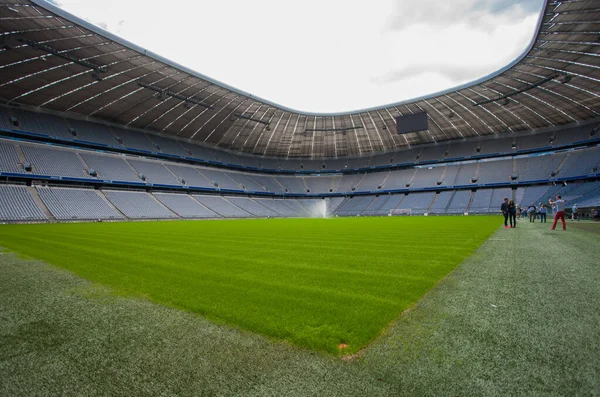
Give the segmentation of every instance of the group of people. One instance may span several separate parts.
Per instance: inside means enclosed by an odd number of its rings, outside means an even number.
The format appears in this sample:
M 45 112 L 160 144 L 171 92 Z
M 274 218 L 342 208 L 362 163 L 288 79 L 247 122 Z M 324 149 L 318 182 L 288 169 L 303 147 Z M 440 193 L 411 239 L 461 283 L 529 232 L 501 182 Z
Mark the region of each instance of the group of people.
M 501 210 L 504 216 L 504 228 L 516 228 L 516 215 L 518 210 L 513 200 L 509 200 L 508 198 L 505 198 L 501 206 Z M 508 225 L 510 221 L 510 226 Z
M 528 217 L 530 222 L 535 222 L 536 219 L 540 219 L 540 222 L 545 223 L 547 220 L 548 209 L 549 209 L 548 205 L 541 203 L 536 207 L 534 203 L 532 203 L 526 208 L 519 208 L 519 213 L 521 218 Z
M 563 230 L 566 230 L 565 213 L 565 202 L 559 194 L 555 200 L 549 199 L 549 205 L 542 203 L 537 208 L 533 202 L 525 209 L 515 204 L 513 200 L 505 199 L 501 205 L 500 209 L 504 217 L 504 228 L 515 228 L 516 224 L 517 212 L 521 217 L 528 216 L 530 222 L 534 222 L 538 216 L 541 222 L 545 224 L 549 208 L 552 207 L 554 214 L 554 219 L 551 230 L 555 230 L 558 220 L 562 221 Z M 573 215 L 572 220 L 576 219 L 577 209 L 576 203 L 573 207 Z

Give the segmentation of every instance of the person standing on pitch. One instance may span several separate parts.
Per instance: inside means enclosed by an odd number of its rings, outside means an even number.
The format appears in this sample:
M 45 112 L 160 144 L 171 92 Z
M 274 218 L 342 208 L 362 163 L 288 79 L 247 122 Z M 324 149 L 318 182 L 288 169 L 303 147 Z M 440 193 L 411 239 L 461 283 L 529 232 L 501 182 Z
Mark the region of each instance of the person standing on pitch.
M 527 210 L 527 213 L 529 217 L 529 221 L 532 222 L 536 221 L 535 220 L 536 214 L 536 208 L 534 204 L 535 203 L 531 203 Z
M 501 211 L 504 217 L 504 226 L 505 228 L 509 228 L 508 224 L 508 220 L 509 212 L 508 214 L 509 207 L 508 209 L 509 202 L 508 198 L 504 198 L 504 200 L 502 204 L 501 205 Z
M 547 209 L 546 204 L 540 203 L 540 207 L 539 211 L 540 217 L 540 222 L 542 223 L 546 223 L 547 217 Z
M 556 198 L 556 201 L 550 200 L 549 199 L 549 203 L 553 206 L 555 212 L 553 224 L 550 230 L 555 230 L 556 224 L 559 218 L 561 221 L 563 226 L 563 230 L 566 230 L 565 213 L 565 202 L 559 194 Z
M 511 229 L 516 227 L 516 218 L 517 208 L 513 200 L 510 200 L 508 204 L 508 211 Z
M 572 208 L 572 221 L 576 220 L 578 215 L 578 209 L 577 204 L 574 204 Z

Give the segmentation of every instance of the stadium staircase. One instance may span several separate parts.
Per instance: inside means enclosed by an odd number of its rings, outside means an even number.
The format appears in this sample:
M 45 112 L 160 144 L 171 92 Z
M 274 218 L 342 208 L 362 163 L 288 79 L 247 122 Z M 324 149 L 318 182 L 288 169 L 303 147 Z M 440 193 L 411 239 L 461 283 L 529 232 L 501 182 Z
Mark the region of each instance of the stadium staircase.
M 239 189 L 244 190 L 248 190 L 246 186 L 245 186 L 241 183 L 235 180 L 229 173 L 225 173 L 225 176 L 235 184 Z
M 83 166 L 86 171 L 90 169 L 89 165 L 88 165 L 80 154 L 79 152 L 75 152 L 75 156 L 79 159 Z
M 368 211 L 371 206 L 376 200 L 377 197 L 375 197 L 367 206 L 363 211 L 363 213 Z
M 449 167 L 445 166 L 444 168 L 443 166 L 443 170 L 442 173 L 439 178 L 440 181 L 443 181 L 442 183 L 445 184 L 447 183 L 443 183 L 445 182 L 445 180 L 447 169 Z
M 109 200 L 107 198 L 102 191 L 98 190 L 96 190 L 97 195 L 111 208 L 119 214 L 123 216 L 125 220 L 129 218 L 122 212 Z
M 367 175 L 367 173 L 363 173 L 362 177 L 360 179 L 356 184 L 355 186 L 356 188 L 360 187 L 361 184 Z
M 148 196 L 160 206 L 164 208 L 168 211 L 174 214 L 176 218 L 180 218 L 181 219 L 182 217 L 174 211 L 172 210 L 157 199 L 153 194 L 147 193 Z
M 41 199 L 36 188 L 31 186 L 30 186 L 25 187 L 32 197 L 35 203 L 42 211 L 45 214 L 49 220 L 56 220 L 55 216 L 51 213 L 45 204 Z
M 254 214 L 253 214 L 241 207 L 236 204 L 228 199 L 227 197 L 223 196 L 222 197 L 225 201 L 229 202 L 229 204 L 240 209 L 241 211 L 249 214 L 250 215 L 254 216 Z
M 21 145 L 15 145 L 15 150 L 17 154 L 20 164 L 24 165 L 27 161 L 23 152 L 20 146 Z
M 181 182 L 181 178 L 174 173 L 167 165 L 161 162 L 161 163 L 165 169 L 166 168 L 169 173 L 173 175 L 173 176 L 177 181 Z
M 381 183 L 381 187 L 382 185 L 385 189 L 385 186 L 389 177 L 391 173 L 389 171 Z
M 471 205 L 473 201 L 475 193 L 473 192 L 471 192 L 471 195 L 467 206 L 465 210 L 466 213 L 467 211 L 467 214 L 470 210 Z
M 309 188 L 304 177 L 302 177 L 301 180 L 302 180 L 302 184 L 304 188 L 304 191 L 309 192 Z
M 439 195 L 439 193 L 436 193 L 433 199 L 430 204 L 425 211 L 425 213 L 430 213 L 430 211 L 437 199 Z M 444 209 L 444 213 L 446 211 L 447 207 L 447 205 Z M 453 194 L 449 202 L 451 201 L 454 194 Z
M 136 176 L 141 180 L 140 175 L 140 174 L 127 160 L 127 158 L 123 158 L 123 160 Z
M 418 170 L 419 169 L 415 168 L 412 174 L 410 180 L 409 178 L 408 184 L 411 185 L 413 184 L 413 181 L 415 177 Z
M 562 161 L 557 165 L 555 170 L 552 170 L 558 175 L 559 175 L 565 162 L 566 162 L 569 155 L 565 155 L 567 156 L 563 156 Z

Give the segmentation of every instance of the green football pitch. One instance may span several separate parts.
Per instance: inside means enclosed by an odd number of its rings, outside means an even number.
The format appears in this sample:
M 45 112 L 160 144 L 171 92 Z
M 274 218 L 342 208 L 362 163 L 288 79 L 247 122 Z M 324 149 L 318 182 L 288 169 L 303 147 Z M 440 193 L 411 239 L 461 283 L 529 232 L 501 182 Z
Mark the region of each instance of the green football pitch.
M 285 340 L 299 346 L 335 354 L 352 354 L 363 348 L 483 243 L 502 224 L 499 217 L 458 217 L 420 217 L 244 220 L 7 225 L 0 226 L 0 245 L 25 256 L 41 259 L 99 284 L 109 286 L 116 294 L 140 297 L 198 314 L 215 322 L 262 334 L 277 340 Z

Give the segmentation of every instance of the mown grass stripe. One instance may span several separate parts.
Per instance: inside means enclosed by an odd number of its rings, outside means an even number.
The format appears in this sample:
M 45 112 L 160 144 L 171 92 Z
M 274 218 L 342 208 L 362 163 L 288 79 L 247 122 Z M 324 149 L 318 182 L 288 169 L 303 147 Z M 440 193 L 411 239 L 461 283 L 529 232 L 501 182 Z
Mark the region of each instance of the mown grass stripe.
M 139 296 L 205 316 L 215 321 L 290 341 L 298 345 L 338 354 L 338 343 L 348 343 L 347 353 L 356 352 L 376 337 L 386 325 L 414 303 L 472 252 L 498 228 L 498 217 L 465 217 L 411 218 L 398 218 L 251 220 L 203 222 L 195 221 L 160 222 L 17 225 L 0 225 L 0 244 L 20 253 L 45 260 L 88 279 L 111 287 L 120 294 Z

